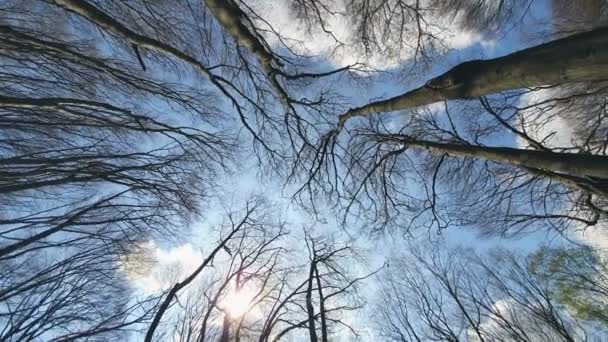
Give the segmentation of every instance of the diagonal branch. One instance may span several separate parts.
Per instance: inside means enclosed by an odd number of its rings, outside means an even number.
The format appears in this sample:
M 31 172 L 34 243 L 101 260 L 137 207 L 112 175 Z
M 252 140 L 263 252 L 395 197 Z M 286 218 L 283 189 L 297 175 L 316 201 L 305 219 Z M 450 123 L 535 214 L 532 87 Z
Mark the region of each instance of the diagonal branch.
M 423 86 L 389 99 L 373 102 L 361 107 L 351 109 L 339 117 L 337 127 L 340 131 L 349 119 L 360 116 L 367 116 L 375 113 L 402 110 L 430 104 L 444 100 L 465 99 L 496 93 L 501 91 L 560 83 L 569 83 L 608 80 L 608 27 L 603 27 L 594 30 L 574 35 L 529 48 L 495 59 L 470 61 L 457 65 L 445 73 L 429 81 Z
M 596 155 L 541 151 L 503 147 L 490 147 L 449 143 L 442 143 L 424 140 L 419 140 L 401 135 L 379 135 L 374 138 L 381 142 L 403 144 L 408 146 L 426 149 L 432 152 L 439 153 L 446 153 L 453 156 L 457 156 L 488 160 L 520 166 L 520 167 L 541 169 L 565 173 L 581 177 L 586 176 L 591 176 L 603 178 L 608 178 L 608 157 Z
M 207 67 L 192 57 L 180 50 L 170 45 L 149 37 L 136 33 L 96 7 L 88 2 L 83 0 L 53 0 L 56 4 L 87 19 L 89 21 L 107 30 L 120 35 L 126 39 L 131 43 L 140 47 L 169 54 L 189 64 L 204 76 L 210 79 L 213 78 Z

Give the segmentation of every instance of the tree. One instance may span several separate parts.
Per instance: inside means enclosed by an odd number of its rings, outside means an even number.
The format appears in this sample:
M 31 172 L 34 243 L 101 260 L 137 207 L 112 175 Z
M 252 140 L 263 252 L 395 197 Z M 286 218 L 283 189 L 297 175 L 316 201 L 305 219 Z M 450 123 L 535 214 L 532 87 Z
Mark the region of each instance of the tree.
M 5 304 L 0 311 L 1 340 L 80 339 L 124 340 L 130 332 L 145 339 L 279 339 L 300 333 L 325 342 L 342 330 L 358 333 L 342 315 L 363 305 L 356 286 L 370 274 L 359 275 L 351 264 L 359 258 L 353 246 L 329 235 L 306 232 L 300 241 L 285 242 L 284 223 L 267 219 L 267 207 L 260 199 L 248 203 L 240 220 L 231 212 L 222 234 L 193 273 L 174 280 L 160 296 L 140 297 L 130 288 L 125 267 L 150 240 L 171 244 L 185 240 L 192 222 L 198 222 L 213 198 L 224 198 L 224 179 L 254 165 L 264 177 L 276 179 L 319 221 L 326 204 L 342 214 L 344 228 L 359 224 L 372 231 L 476 225 L 487 233 L 508 235 L 548 228 L 563 234 L 575 224 L 582 228 L 603 223 L 607 213 L 606 31 L 602 6 L 591 1 L 577 8 L 580 24 L 570 27 L 555 19 L 550 35 L 542 27 L 543 41 L 500 58 L 462 62 L 436 78 L 419 79 L 455 63 L 451 30 L 498 38 L 517 26 L 531 27 L 533 1 L 391 0 L 294 0 L 281 3 L 293 18 L 290 24 L 308 34 L 293 38 L 271 17 L 267 2 L 238 0 L 141 0 L 127 1 L 75 0 L 7 0 L 0 2 L 0 295 Z M 533 324 L 550 324 L 535 331 L 566 339 L 579 337 L 561 311 L 551 311 L 552 300 L 544 299 L 541 306 L 523 305 Z M 387 81 L 390 64 L 406 91 L 396 97 L 360 103 L 350 92 Z M 249 287 L 257 289 L 249 308 L 261 311 L 260 317 L 231 317 L 221 302 Z M 481 320 L 469 314 L 464 303 L 447 277 L 441 283 L 460 309 L 458 319 L 480 339 L 488 339 Z M 439 336 L 453 340 L 463 334 L 446 318 L 429 317 Z M 573 128 L 569 143 L 556 142 L 553 124 L 563 119 Z M 306 262 L 295 262 L 286 256 L 286 245 L 299 246 Z M 521 291 L 517 298 L 528 296 L 529 288 L 502 274 Z M 308 41 L 324 44 L 327 51 L 306 50 Z M 557 15 L 569 6 L 554 0 L 552 8 Z M 345 35 L 338 22 L 354 28 Z M 579 294 L 563 294 L 566 303 Z
M 493 225 L 491 233 L 511 234 L 519 232 L 532 222 L 541 221 L 546 226 L 561 232 L 573 223 L 592 226 L 605 218 L 605 173 L 607 160 L 603 148 L 606 139 L 596 136 L 597 131 L 605 131 L 605 76 L 595 71 L 604 67 L 590 67 L 594 62 L 605 63 L 598 49 L 590 52 L 585 38 L 605 36 L 603 27 L 530 48 L 496 59 L 465 62 L 426 82 L 424 86 L 389 99 L 373 102 L 350 110 L 339 116 L 338 123 L 319 142 L 316 155 L 304 170 L 308 177 L 298 193 L 325 191 L 336 208 L 342 209 L 345 217 L 371 211 L 368 221 L 383 226 L 399 224 L 393 219 L 406 211 L 410 211 L 408 227 L 417 225 L 417 219 L 439 228 L 449 225 L 466 225 L 502 221 L 505 225 Z M 551 132 L 537 139 L 527 130 L 532 123 L 536 132 L 546 127 L 563 103 L 575 110 L 568 117 L 582 117 L 581 134 L 568 148 L 550 146 L 547 142 Z M 557 89 L 555 95 L 526 106 L 519 103 L 537 90 L 520 88 Z M 475 215 L 471 220 L 460 214 L 463 204 L 470 201 L 475 212 L 492 213 L 490 220 Z M 449 197 L 459 194 L 456 206 L 438 204 L 441 190 Z M 575 57 L 571 60 L 582 72 L 552 63 L 569 63 L 564 53 Z M 523 141 L 523 147 L 508 145 L 495 146 L 509 139 Z M 411 184 L 419 177 L 427 198 L 416 195 L 422 190 Z M 443 111 L 424 107 L 440 101 L 444 102 Z M 467 183 L 463 186 L 453 183 L 454 172 Z M 389 111 L 406 111 L 406 118 L 398 118 Z M 566 47 L 573 42 L 584 44 L 578 47 Z M 548 201 L 559 202 L 558 206 L 546 205 Z M 593 63 L 581 62 L 589 55 Z M 480 194 L 487 191 L 482 202 L 478 201 Z M 347 123 L 352 121 L 348 132 L 344 132 Z M 535 111 L 534 118 L 523 116 Z M 416 150 L 427 150 L 428 157 Z M 368 119 L 365 124 L 356 117 Z
M 195 216 L 215 173 L 226 166 L 234 140 L 212 124 L 217 112 L 206 93 L 197 87 L 175 84 L 143 73 L 130 57 L 131 47 L 115 44 L 92 32 L 71 30 L 70 26 L 81 27 L 79 23 L 71 22 L 64 11 L 41 2 L 2 2 L 3 19 L 0 31 L 3 69 L 0 114 L 2 118 L 0 148 L 0 201 L 2 205 L 0 240 L 0 257 L 4 307 L 2 311 L 3 340 L 99 338 L 123 340 L 127 331 L 139 329 L 150 318 L 154 301 L 131 299 L 130 289 L 119 269 L 120 261 L 142 242 L 153 237 L 173 236 Z M 184 115 L 182 120 L 164 114 L 166 110 Z
M 561 305 L 553 283 L 557 279 L 546 273 L 542 274 L 533 270 L 538 263 L 538 255 L 527 257 L 503 250 L 480 255 L 469 251 L 454 249 L 441 251 L 436 245 L 431 250 L 414 249 L 412 253 L 397 258 L 390 268 L 396 267 L 385 283 L 377 321 L 386 339 L 397 341 L 409 340 L 418 341 L 436 340 L 455 341 L 579 341 L 606 333 L 605 329 L 591 335 L 593 329 L 582 318 L 570 315 Z M 596 294 L 596 300 L 604 300 L 605 296 Z
M 204 269 L 205 276 L 197 279 L 190 277 L 170 287 L 169 294 L 173 293 L 173 304 L 165 311 L 157 311 L 163 318 L 161 323 L 154 328 L 153 340 L 192 341 L 219 340 L 223 341 L 242 340 L 274 341 L 301 336 L 307 336 L 314 341 L 326 339 L 335 334 L 357 335 L 357 331 L 345 316 L 349 312 L 361 309 L 364 303 L 358 291 L 359 284 L 375 273 L 357 276 L 343 264 L 347 261 L 352 263 L 352 247 L 327 238 L 313 237 L 305 232 L 306 246 L 293 244 L 289 251 L 283 247 L 288 231 L 283 227 L 274 227 L 265 224 L 258 226 L 245 226 L 224 244 L 226 254 L 223 258 L 216 255 L 213 268 Z M 304 247 L 311 253 L 309 263 L 297 262 L 306 251 L 298 248 Z M 180 286 L 190 279 L 188 287 Z
M 0 315 L 2 329 L 1 338 L 8 341 L 27 340 L 67 340 L 84 339 L 101 336 L 108 340 L 124 340 L 133 329 L 137 329 L 142 323 L 148 321 L 155 306 L 155 298 L 131 299 L 128 282 L 115 266 L 119 252 L 111 250 L 117 246 L 89 246 L 70 252 L 63 258 L 58 258 L 51 253 L 33 253 L 28 257 L 4 261 L 1 280 L 2 288 L 0 296 L 4 305 Z
M 251 320 L 245 316 L 256 306 L 264 300 L 272 288 L 274 280 L 282 270 L 280 259 L 284 252 L 281 241 L 287 233 L 284 223 L 275 221 L 270 212 L 269 205 L 260 199 L 251 199 L 242 214 L 232 213 L 228 215 L 226 225 L 221 229 L 225 235 L 198 267 L 184 279 L 171 285 L 148 330 L 145 339 L 156 341 L 160 338 L 182 341 L 226 340 L 230 337 L 238 340 L 241 336 L 247 338 L 256 332 L 258 317 Z M 227 255 L 224 259 L 220 255 L 223 251 Z M 222 320 L 223 324 L 219 328 L 217 322 Z M 179 307 L 172 307 L 176 301 Z M 161 325 L 161 319 L 168 322 Z M 251 296 L 243 296 L 244 292 Z
M 121 279 L 119 262 L 149 238 L 166 238 L 182 231 L 197 214 L 216 173 L 227 169 L 238 136 L 227 121 L 228 115 L 213 97 L 219 93 L 234 106 L 237 116 L 271 162 L 280 155 L 261 138 L 257 127 L 250 126 L 249 111 L 266 119 L 269 108 L 261 105 L 260 98 L 273 99 L 265 81 L 257 78 L 257 70 L 245 70 L 254 64 L 240 51 L 226 58 L 206 49 L 205 40 L 213 41 L 224 35 L 204 26 L 210 22 L 201 6 L 184 0 L 178 4 L 164 2 L 106 3 L 104 7 L 84 1 L 8 1 L 2 3 L 3 23 L 1 29 L 3 74 L 1 104 L 3 118 L 2 139 L 2 178 L 0 185 L 4 205 L 1 256 L 6 300 L 32 299 L 44 285 L 67 291 L 71 283 L 55 273 L 79 259 L 85 263 L 77 278 L 105 274 L 118 285 Z M 115 323 L 133 315 L 131 308 L 91 314 L 92 328 L 84 325 L 78 330 L 78 316 L 56 316 L 58 308 L 38 302 L 39 316 L 10 311 L 4 314 L 9 338 L 22 334 L 19 327 L 29 320 L 45 319 L 58 338 L 87 338 L 98 334 L 109 338 L 125 327 L 147 320 L 151 312 L 123 324 Z M 178 293 L 197 277 L 234 236 L 229 234 L 190 277 L 176 284 L 163 298 L 153 315 L 149 338 Z M 94 301 L 96 288 L 102 296 L 110 295 L 112 287 L 94 286 L 76 287 L 74 300 L 58 299 L 62 306 L 74 311 L 87 300 Z M 177 83 L 167 79 L 166 73 L 187 73 L 190 67 L 199 74 L 190 81 Z M 281 76 L 294 81 L 325 76 L 309 73 L 302 75 L 283 72 Z M 39 337 L 47 328 L 31 328 L 21 335 Z M 117 290 L 116 303 L 127 303 L 130 293 Z M 81 257 L 82 251 L 99 251 L 105 258 Z M 30 260 L 45 259 L 53 261 L 38 266 Z M 166 9 L 176 5 L 180 8 L 173 17 Z M 316 104 L 300 102 L 300 106 L 315 108 Z M 198 39 L 202 45 L 196 48 L 189 43 Z M 202 78 L 210 86 L 197 84 Z M 237 224 L 231 232 L 236 234 L 240 228 Z M 226 51 L 236 45 L 227 42 Z M 183 25 L 170 24 L 178 19 Z
M 542 248 L 531 256 L 530 269 L 538 277 L 542 277 L 550 280 L 555 291 L 555 295 L 560 303 L 564 304 L 573 315 L 579 319 L 587 321 L 597 321 L 608 327 L 608 317 L 606 313 L 606 297 L 608 293 L 606 285 L 607 269 L 606 261 L 601 252 L 595 251 L 588 247 L 556 249 Z

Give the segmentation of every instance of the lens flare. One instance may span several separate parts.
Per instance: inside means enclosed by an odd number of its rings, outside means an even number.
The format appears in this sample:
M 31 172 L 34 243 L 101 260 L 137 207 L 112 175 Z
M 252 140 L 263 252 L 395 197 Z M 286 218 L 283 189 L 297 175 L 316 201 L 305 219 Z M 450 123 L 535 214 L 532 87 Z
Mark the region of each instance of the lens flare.
M 237 318 L 242 316 L 246 314 L 249 310 L 251 306 L 255 296 L 255 292 L 249 288 L 240 288 L 242 289 L 234 290 L 226 296 L 222 302 L 223 309 L 227 312 L 229 316 L 233 318 Z

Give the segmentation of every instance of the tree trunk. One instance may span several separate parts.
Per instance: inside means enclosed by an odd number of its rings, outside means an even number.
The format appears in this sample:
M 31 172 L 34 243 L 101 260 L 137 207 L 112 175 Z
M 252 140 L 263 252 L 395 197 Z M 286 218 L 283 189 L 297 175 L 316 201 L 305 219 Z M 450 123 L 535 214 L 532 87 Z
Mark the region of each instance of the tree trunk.
M 321 322 L 321 334 L 322 334 L 321 338 L 322 342 L 328 342 L 328 337 L 326 317 L 325 308 L 325 299 L 323 294 L 321 280 L 318 269 L 315 264 L 314 268 L 316 281 L 318 289 L 319 299 L 319 307 Z
M 317 342 L 318 338 L 316 334 L 315 319 L 314 307 L 312 303 L 312 297 L 313 283 L 315 263 L 314 259 L 311 263 L 309 274 L 307 291 L 306 294 L 306 306 L 308 317 L 308 326 L 310 338 L 310 342 Z
M 608 80 L 608 26 L 593 30 L 529 48 L 498 58 L 486 60 L 474 60 L 457 65 L 445 73 L 427 82 L 424 86 L 389 99 L 375 102 L 352 109 L 339 117 L 338 129 L 342 128 L 347 120 L 353 117 L 369 115 L 373 113 L 403 110 L 433 103 L 444 100 L 472 98 L 508 90 L 562 83 L 567 83 Z
M 203 0 L 218 22 L 235 40 L 239 44 L 245 47 L 255 55 L 262 69 L 272 86 L 279 96 L 284 105 L 290 108 L 290 98 L 287 92 L 279 82 L 277 78 L 277 74 L 283 74 L 280 68 L 280 61 L 277 60 L 261 36 L 256 35 L 255 31 L 250 30 L 244 23 L 246 15 L 236 4 L 229 0 Z
M 448 143 L 441 143 L 429 141 L 412 139 L 405 136 L 393 136 L 389 137 L 377 137 L 382 142 L 402 143 L 408 146 L 423 148 L 435 153 L 446 153 L 452 156 L 458 156 L 489 160 L 523 167 L 541 169 L 564 173 L 581 177 L 587 176 L 591 176 L 603 178 L 608 178 L 608 157 L 595 155 L 553 152 L 521 149 L 501 147 L 487 147 L 471 145 L 464 145 Z
M 222 333 L 220 337 L 219 342 L 229 342 L 230 322 L 230 318 L 229 320 L 228 314 L 224 314 L 222 329 Z
M 272 69 L 272 64 L 274 57 L 268 50 L 262 41 L 257 37 L 249 29 L 241 20 L 245 16 L 238 6 L 230 1 L 224 0 L 203 0 L 221 26 L 240 44 L 256 55 L 263 69 L 266 73 L 270 73 Z

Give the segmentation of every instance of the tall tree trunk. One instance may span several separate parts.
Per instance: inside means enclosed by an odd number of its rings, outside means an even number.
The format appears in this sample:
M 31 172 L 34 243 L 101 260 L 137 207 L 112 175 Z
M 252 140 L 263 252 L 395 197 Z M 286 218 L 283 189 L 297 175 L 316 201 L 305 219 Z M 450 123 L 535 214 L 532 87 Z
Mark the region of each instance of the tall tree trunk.
M 239 342 L 240 340 L 240 330 L 243 322 L 244 316 L 244 314 L 240 319 L 236 327 L 234 335 L 235 335 L 234 342 Z M 235 292 L 237 293 L 241 290 L 242 286 L 241 281 L 241 272 L 239 271 L 236 276 L 235 281 Z
M 400 143 L 408 146 L 422 148 L 438 153 L 446 153 L 449 155 L 482 159 L 515 165 L 522 167 L 540 169 L 553 171 L 581 177 L 586 176 L 591 176 L 603 178 L 608 178 L 608 157 L 596 155 L 552 152 L 501 147 L 488 147 L 472 145 L 465 145 L 449 143 L 441 143 L 423 140 L 414 139 L 404 136 L 380 136 L 376 138 L 381 142 Z
M 219 342 L 227 342 L 229 341 L 230 325 L 230 317 L 229 319 L 228 314 L 225 313 L 224 315 L 222 329 L 222 333 L 220 337 Z
M 308 326 L 310 338 L 310 342 L 317 342 L 318 338 L 316 334 L 315 319 L 314 307 L 312 303 L 313 280 L 314 278 L 315 260 L 311 261 L 308 281 L 308 285 L 306 293 L 306 306 L 308 317 Z
M 203 0 L 218 22 L 235 40 L 239 44 L 245 47 L 254 54 L 266 76 L 284 104 L 290 107 L 290 97 L 277 78 L 277 74 L 283 74 L 280 67 L 281 63 L 274 55 L 262 37 L 247 27 L 243 21 L 247 18 L 245 14 L 232 0 Z
M 204 0 L 204 2 L 222 27 L 240 44 L 247 48 L 251 52 L 255 54 L 263 70 L 268 74 L 272 72 L 273 67 L 271 64 L 275 58 L 261 39 L 261 37 L 256 36 L 242 21 L 246 16 L 236 4 L 229 0 Z
M 319 306 L 321 322 L 321 334 L 322 334 L 321 338 L 322 342 L 328 342 L 327 322 L 326 321 L 325 304 L 324 306 L 325 299 L 323 294 L 321 280 L 318 269 L 315 264 L 314 271 L 318 290 L 319 298 Z
M 498 58 L 486 60 L 474 60 L 457 65 L 445 73 L 427 82 L 424 86 L 389 99 L 373 102 L 358 108 L 351 109 L 339 117 L 338 130 L 352 117 L 365 116 L 379 112 L 387 112 L 407 109 L 430 104 L 443 100 L 472 98 L 507 90 L 561 83 L 566 83 L 608 80 L 608 27 L 602 27 L 594 30 L 574 35 L 529 48 Z

